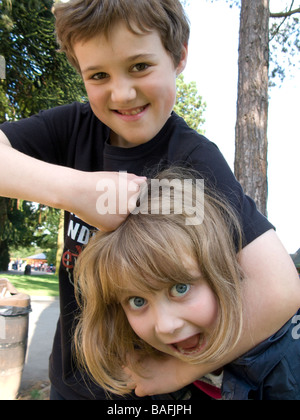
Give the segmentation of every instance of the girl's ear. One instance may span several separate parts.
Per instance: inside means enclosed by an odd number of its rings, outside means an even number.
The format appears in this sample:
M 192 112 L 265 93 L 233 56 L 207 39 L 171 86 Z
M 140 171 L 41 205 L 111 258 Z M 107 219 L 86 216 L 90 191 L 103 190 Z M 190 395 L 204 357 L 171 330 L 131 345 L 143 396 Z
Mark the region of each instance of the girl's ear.
M 176 69 L 176 73 L 178 77 L 184 70 L 186 66 L 188 57 L 188 46 L 186 43 L 183 47 L 181 57 L 181 59 Z

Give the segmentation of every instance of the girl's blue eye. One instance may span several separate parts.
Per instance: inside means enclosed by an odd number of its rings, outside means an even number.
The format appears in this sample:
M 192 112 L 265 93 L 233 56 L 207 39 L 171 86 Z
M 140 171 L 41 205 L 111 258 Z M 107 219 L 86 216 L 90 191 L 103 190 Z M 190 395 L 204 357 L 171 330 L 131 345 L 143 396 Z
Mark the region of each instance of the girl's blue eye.
M 190 285 L 186 284 L 177 284 L 171 288 L 171 295 L 174 297 L 181 297 L 187 294 L 191 287 Z
M 144 298 L 138 297 L 134 297 L 129 299 L 129 303 L 132 309 L 136 309 L 134 310 L 140 309 L 146 304 L 146 300 Z

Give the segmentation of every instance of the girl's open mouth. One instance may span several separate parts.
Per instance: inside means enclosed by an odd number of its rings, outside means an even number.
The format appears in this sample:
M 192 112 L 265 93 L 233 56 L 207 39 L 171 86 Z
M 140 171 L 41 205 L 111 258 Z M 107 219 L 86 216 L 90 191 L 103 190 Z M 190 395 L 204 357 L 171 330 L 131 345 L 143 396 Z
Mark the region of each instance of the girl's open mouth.
M 204 335 L 199 333 L 180 342 L 171 344 L 172 348 L 176 350 L 178 352 L 184 355 L 193 355 L 198 353 L 201 352 L 205 345 L 205 342 Z

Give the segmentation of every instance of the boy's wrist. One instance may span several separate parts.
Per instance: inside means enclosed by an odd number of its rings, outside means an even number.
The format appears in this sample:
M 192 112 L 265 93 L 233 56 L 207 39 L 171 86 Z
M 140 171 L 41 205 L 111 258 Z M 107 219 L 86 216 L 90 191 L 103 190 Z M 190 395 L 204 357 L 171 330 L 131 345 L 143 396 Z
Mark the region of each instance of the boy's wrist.
M 65 182 L 60 183 L 60 189 L 57 195 L 58 207 L 73 213 L 92 226 L 105 231 L 111 231 L 116 229 L 127 217 L 130 212 L 130 209 L 136 201 L 141 183 L 145 182 L 145 178 L 136 176 L 132 174 L 113 172 L 86 172 L 65 168 L 63 168 Z

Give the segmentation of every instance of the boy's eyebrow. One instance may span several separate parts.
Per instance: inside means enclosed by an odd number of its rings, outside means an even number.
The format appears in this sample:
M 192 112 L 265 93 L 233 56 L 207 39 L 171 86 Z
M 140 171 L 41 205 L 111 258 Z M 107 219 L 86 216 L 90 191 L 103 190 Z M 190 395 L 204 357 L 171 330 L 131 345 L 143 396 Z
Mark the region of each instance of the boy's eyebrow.
M 155 56 L 155 54 L 147 53 L 140 53 L 142 54 L 137 54 L 129 57 L 125 60 L 128 61 L 134 61 L 142 59 L 153 59 Z
M 145 53 L 141 53 L 129 57 L 124 61 L 129 62 L 131 62 L 139 60 L 145 60 L 154 59 L 155 55 L 156 54 Z M 102 66 L 100 64 L 98 65 L 92 65 L 82 70 L 82 74 L 83 74 L 94 71 L 100 70 Z
M 98 70 L 99 72 L 100 66 L 96 65 L 92 65 L 94 66 L 90 66 L 86 68 L 83 71 L 82 69 L 82 74 L 88 73 L 93 71 L 97 71 Z

